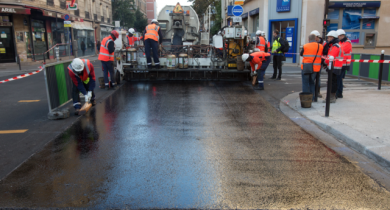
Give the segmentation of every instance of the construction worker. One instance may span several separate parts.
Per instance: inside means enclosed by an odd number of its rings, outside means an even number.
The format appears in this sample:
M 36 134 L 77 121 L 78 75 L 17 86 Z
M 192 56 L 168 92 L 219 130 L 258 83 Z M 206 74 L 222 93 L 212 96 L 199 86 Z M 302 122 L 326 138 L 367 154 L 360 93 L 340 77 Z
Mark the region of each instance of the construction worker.
M 101 61 L 104 74 L 105 89 L 109 91 L 109 84 L 108 73 L 110 73 L 110 76 L 112 85 L 112 89 L 116 89 L 116 85 L 114 75 L 114 56 L 115 46 L 114 41 L 119 37 L 119 33 L 115 30 L 112 30 L 110 36 L 104 38 L 101 43 L 100 52 L 98 58 Z
M 341 48 L 341 57 L 343 57 L 343 66 L 340 74 L 337 79 L 337 86 L 338 88 L 336 93 L 336 97 L 339 98 L 343 98 L 343 80 L 345 77 L 346 71 L 348 71 L 350 67 L 350 62 L 352 51 L 352 45 L 351 41 L 347 38 L 345 34 L 346 34 L 344 30 L 340 29 L 337 30 L 339 40 L 340 40 L 339 44 Z
M 284 55 L 282 51 L 280 50 L 284 48 L 283 42 L 282 44 L 279 40 L 282 38 L 279 36 L 279 32 L 278 30 L 274 30 L 273 34 L 274 38 L 273 46 L 272 47 L 273 61 L 273 65 L 274 71 L 273 76 L 269 79 L 272 79 L 281 80 L 282 70 L 282 60 L 284 59 Z M 277 69 L 279 69 L 279 73 L 277 76 Z
M 130 48 L 134 47 L 134 45 L 135 41 L 139 41 L 142 40 L 143 37 L 141 35 L 140 39 L 139 37 L 134 37 L 133 35 L 135 32 L 136 31 L 132 28 L 131 27 L 128 31 L 128 33 L 127 37 L 128 43 L 126 49 L 130 49 Z
M 317 73 L 319 73 L 321 69 L 321 58 L 323 49 L 322 45 L 316 42 L 316 35 L 314 34 L 310 34 L 309 37 L 309 43 L 305 44 L 302 49 L 300 53 L 300 55 L 304 57 L 303 58 L 301 66 L 302 74 L 302 92 L 309 92 L 313 94 L 313 102 L 315 98 L 315 81 Z
M 249 61 L 252 69 L 253 75 L 257 75 L 258 87 L 254 87 L 255 90 L 264 90 L 264 78 L 265 72 L 268 66 L 271 61 L 271 55 L 270 53 L 262 52 L 254 52 L 256 53 L 248 54 L 246 53 L 242 55 L 242 59 L 244 62 Z
M 163 36 L 160 28 L 158 25 L 158 21 L 154 18 L 151 22 L 145 29 L 143 37 L 144 37 L 145 53 L 147 59 L 147 63 L 148 69 L 151 69 L 152 67 L 151 52 L 151 48 L 153 52 L 153 59 L 156 66 L 156 68 L 160 68 L 160 66 L 158 54 L 159 44 L 163 43 L 162 42 L 162 38 Z
M 312 34 L 316 36 L 316 42 L 322 45 L 324 49 L 324 47 L 325 45 L 320 33 L 316 30 L 313 31 L 309 34 L 312 35 Z M 320 71 L 318 74 L 319 78 L 318 87 L 318 97 L 321 98 L 322 98 L 322 94 L 320 93 L 321 81 L 321 77 L 322 67 Z M 323 61 L 320 63 L 324 63 L 324 59 L 322 57 L 321 61 Z M 322 52 L 321 53 L 322 55 Z
M 262 31 L 258 30 L 256 32 L 256 49 L 257 47 L 260 51 L 261 52 L 266 52 L 266 42 L 264 38 L 265 37 L 260 36 L 262 35 Z
M 325 65 L 326 63 L 325 69 L 326 67 L 328 72 L 330 70 L 328 69 L 329 63 L 329 58 L 332 57 L 334 58 L 333 65 L 334 65 L 334 69 L 332 77 L 332 84 L 330 98 L 330 102 L 335 104 L 336 100 L 337 82 L 337 76 L 341 74 L 341 70 L 343 65 L 343 63 L 341 55 L 341 51 L 339 43 L 338 34 L 336 31 L 330 31 L 327 35 L 327 42 L 329 46 L 329 51 L 327 52 L 327 56 L 325 60 Z M 326 99 L 322 102 L 326 103 Z M 340 59 L 342 60 L 337 60 Z
M 75 58 L 72 62 L 68 67 L 68 72 L 73 84 L 72 96 L 73 100 L 73 105 L 75 109 L 75 114 L 77 115 L 79 113 L 81 106 L 79 93 L 81 92 L 85 98 L 85 102 L 91 102 L 92 106 L 96 104 L 94 90 L 96 82 L 94 68 L 91 62 L 87 59 L 83 59 Z
M 262 30 L 261 35 L 265 40 L 266 44 L 266 52 L 271 52 L 270 42 L 266 39 L 265 34 L 264 30 L 263 32 Z

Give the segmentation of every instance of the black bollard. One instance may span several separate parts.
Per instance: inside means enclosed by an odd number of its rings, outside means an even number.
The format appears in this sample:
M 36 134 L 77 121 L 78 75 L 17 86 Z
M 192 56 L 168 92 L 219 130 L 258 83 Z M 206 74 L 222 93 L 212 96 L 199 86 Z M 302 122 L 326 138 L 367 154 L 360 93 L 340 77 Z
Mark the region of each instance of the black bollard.
M 332 57 L 330 58 L 330 62 L 331 68 L 329 72 L 328 70 L 328 78 L 327 91 L 326 102 L 326 106 L 325 117 L 329 117 L 330 103 L 330 99 L 332 84 L 332 79 L 334 67 L 333 62 L 334 58 Z
M 381 85 L 383 70 L 383 63 L 380 63 L 379 71 L 378 84 L 378 90 L 381 90 Z M 384 60 L 384 52 L 385 52 L 383 49 L 381 55 L 380 60 Z

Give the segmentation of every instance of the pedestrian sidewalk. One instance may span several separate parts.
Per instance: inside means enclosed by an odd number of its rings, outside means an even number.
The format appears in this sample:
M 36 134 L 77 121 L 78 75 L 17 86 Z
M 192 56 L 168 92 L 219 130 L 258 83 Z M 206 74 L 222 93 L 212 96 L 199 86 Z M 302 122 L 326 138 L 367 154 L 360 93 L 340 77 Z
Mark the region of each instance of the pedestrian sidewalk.
M 343 94 L 345 98 L 337 99 L 336 103 L 331 104 L 329 117 L 325 117 L 325 104 L 320 97 L 317 103 L 312 102 L 312 108 L 301 108 L 299 93 L 293 93 L 282 99 L 280 103 L 285 104 L 305 117 L 314 123 L 326 132 L 331 134 L 339 140 L 343 142 L 353 149 L 367 156 L 375 161 L 383 167 L 390 171 L 390 134 L 389 130 L 390 122 L 390 86 L 386 86 L 382 85 L 382 90 L 377 90 L 377 85 L 372 82 L 350 78 L 343 80 L 346 87 Z M 320 90 L 325 98 L 326 95 L 325 87 Z
M 42 61 L 28 62 L 22 62 L 21 65 L 21 69 L 20 71 L 19 66 L 16 62 L 12 63 L 8 63 L 0 64 L 0 77 L 11 76 L 23 74 L 38 70 L 39 66 L 43 66 L 43 59 Z M 81 59 L 86 58 L 91 60 L 92 61 L 97 60 L 98 56 L 96 55 L 91 55 L 93 56 L 88 56 L 80 57 Z M 70 61 L 74 59 L 74 55 L 69 57 L 61 57 L 61 62 L 66 61 Z M 58 62 L 55 60 L 46 60 L 46 64 Z

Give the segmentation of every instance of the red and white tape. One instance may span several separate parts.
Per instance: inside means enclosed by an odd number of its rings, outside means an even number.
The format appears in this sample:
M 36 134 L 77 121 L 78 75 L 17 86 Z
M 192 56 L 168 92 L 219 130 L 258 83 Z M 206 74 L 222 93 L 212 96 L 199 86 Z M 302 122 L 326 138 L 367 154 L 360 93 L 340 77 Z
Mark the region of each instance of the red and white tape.
M 16 80 L 30 76 L 38 73 L 42 71 L 43 71 L 44 67 L 40 66 L 39 68 L 40 68 L 39 70 L 29 73 L 20 75 L 20 76 L 15 77 L 0 81 L 0 84 Z

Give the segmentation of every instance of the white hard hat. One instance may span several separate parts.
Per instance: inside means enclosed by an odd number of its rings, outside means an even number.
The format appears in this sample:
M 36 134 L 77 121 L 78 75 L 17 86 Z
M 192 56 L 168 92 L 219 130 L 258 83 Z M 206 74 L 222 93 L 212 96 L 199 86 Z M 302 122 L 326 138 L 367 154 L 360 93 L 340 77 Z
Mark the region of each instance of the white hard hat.
M 75 58 L 74 60 L 73 58 L 72 64 L 71 62 L 72 67 L 75 71 L 79 73 L 83 71 L 84 69 L 84 62 L 79 58 Z
M 313 30 L 310 34 L 310 35 L 313 34 L 318 37 L 320 37 L 321 36 L 319 32 L 317 30 Z
M 244 62 L 249 58 L 249 54 L 246 53 L 242 55 L 242 59 Z
M 333 37 L 338 38 L 338 33 L 335 31 L 333 30 L 331 31 L 326 35 L 329 36 Z
M 157 19 L 154 19 L 150 22 L 153 23 L 158 23 Z
M 256 33 L 257 36 L 261 35 L 261 31 L 259 30 L 257 30 Z
M 136 31 L 132 28 L 131 28 L 127 31 L 132 34 Z
M 346 34 L 344 30 L 342 29 L 338 29 L 337 32 L 339 36 L 341 35 L 345 35 Z
M 261 33 L 262 36 L 265 36 L 265 32 L 263 30 Z

